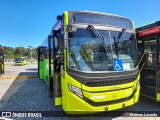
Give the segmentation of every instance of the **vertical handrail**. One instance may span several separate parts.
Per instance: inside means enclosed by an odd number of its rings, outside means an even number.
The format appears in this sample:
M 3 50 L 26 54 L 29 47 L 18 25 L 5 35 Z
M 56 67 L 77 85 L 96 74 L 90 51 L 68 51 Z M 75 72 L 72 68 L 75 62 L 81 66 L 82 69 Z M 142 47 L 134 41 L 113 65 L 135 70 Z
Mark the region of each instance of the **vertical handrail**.
M 138 64 L 140 66 L 139 71 L 141 73 L 142 70 L 143 70 L 145 64 L 144 59 L 146 55 L 146 53 L 143 53 L 143 55 L 142 55 L 141 59 L 139 61 Z M 143 62 L 143 63 L 142 62 Z M 141 65 L 142 64 L 142 65 Z
M 141 58 L 138 63 L 138 66 L 140 64 L 146 54 L 147 53 L 143 53 L 143 54 Z

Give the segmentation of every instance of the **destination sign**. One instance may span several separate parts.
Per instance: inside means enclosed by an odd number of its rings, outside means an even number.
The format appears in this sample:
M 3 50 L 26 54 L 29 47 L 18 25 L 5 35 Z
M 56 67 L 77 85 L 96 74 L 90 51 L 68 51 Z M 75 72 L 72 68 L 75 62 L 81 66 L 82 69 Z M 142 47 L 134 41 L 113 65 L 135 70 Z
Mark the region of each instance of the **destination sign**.
M 93 24 L 104 25 L 121 27 L 131 29 L 133 28 L 132 23 L 131 21 L 125 18 L 120 17 L 111 15 L 101 14 L 81 13 L 74 13 L 73 16 L 73 21 L 74 23 L 89 24 Z
M 155 27 L 144 30 L 140 31 L 139 33 L 139 37 L 146 36 L 146 35 L 150 35 L 158 33 L 160 33 L 160 26 Z

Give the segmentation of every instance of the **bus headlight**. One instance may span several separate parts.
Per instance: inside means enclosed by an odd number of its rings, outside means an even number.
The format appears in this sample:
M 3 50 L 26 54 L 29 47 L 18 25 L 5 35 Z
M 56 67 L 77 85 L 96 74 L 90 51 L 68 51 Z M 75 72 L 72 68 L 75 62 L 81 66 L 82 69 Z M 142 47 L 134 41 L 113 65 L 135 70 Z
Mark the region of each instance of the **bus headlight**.
M 71 91 L 80 97 L 83 98 L 81 89 L 70 84 L 69 83 L 69 87 L 70 91 Z

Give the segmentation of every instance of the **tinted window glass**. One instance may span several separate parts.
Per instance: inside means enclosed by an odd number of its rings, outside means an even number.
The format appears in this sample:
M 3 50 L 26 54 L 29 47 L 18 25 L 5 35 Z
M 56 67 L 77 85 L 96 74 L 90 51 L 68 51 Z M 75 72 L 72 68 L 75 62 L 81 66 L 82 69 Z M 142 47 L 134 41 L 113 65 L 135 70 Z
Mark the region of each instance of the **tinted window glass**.
M 101 15 L 95 14 L 91 14 L 79 13 L 75 13 L 73 16 L 73 22 L 76 23 L 81 23 L 94 24 L 98 24 L 111 26 L 115 26 L 129 28 L 129 29 L 132 28 L 132 24 L 131 21 L 130 21 L 126 19 L 116 17 L 112 16 Z
M 15 61 L 17 62 L 21 62 L 22 60 L 22 58 L 16 58 Z

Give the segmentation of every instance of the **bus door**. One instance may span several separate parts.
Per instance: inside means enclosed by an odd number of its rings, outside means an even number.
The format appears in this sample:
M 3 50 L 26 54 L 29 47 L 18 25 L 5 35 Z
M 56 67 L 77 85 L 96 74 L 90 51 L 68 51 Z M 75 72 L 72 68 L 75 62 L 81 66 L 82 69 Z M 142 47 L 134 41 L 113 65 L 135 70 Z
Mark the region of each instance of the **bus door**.
M 160 34 L 157 34 L 157 88 L 156 95 L 157 101 L 160 101 Z
M 44 78 L 44 64 L 43 60 L 44 58 L 44 49 L 43 51 L 44 47 L 39 47 L 38 50 L 38 69 L 39 67 L 38 71 L 38 75 L 39 79 L 43 80 Z
M 157 99 L 157 81 L 158 69 L 157 64 L 158 60 L 157 57 L 158 53 L 157 52 L 158 48 L 157 41 L 157 36 L 155 35 L 151 36 L 145 37 L 141 40 L 143 41 L 144 53 L 145 53 L 144 62 L 145 64 L 143 69 L 141 73 L 141 94 L 147 97 L 149 97 L 153 99 Z
M 54 69 L 54 48 L 53 37 L 52 36 L 48 36 L 49 46 L 49 97 L 53 97 L 53 83 Z
M 53 93 L 54 105 L 56 106 L 61 105 L 61 57 L 59 49 L 59 41 L 58 43 L 59 39 L 59 31 L 55 30 L 57 31 L 53 31 L 53 48 L 54 48 L 53 52 L 54 50 L 53 54 L 54 58 L 53 56 L 54 59 L 53 66 Z

